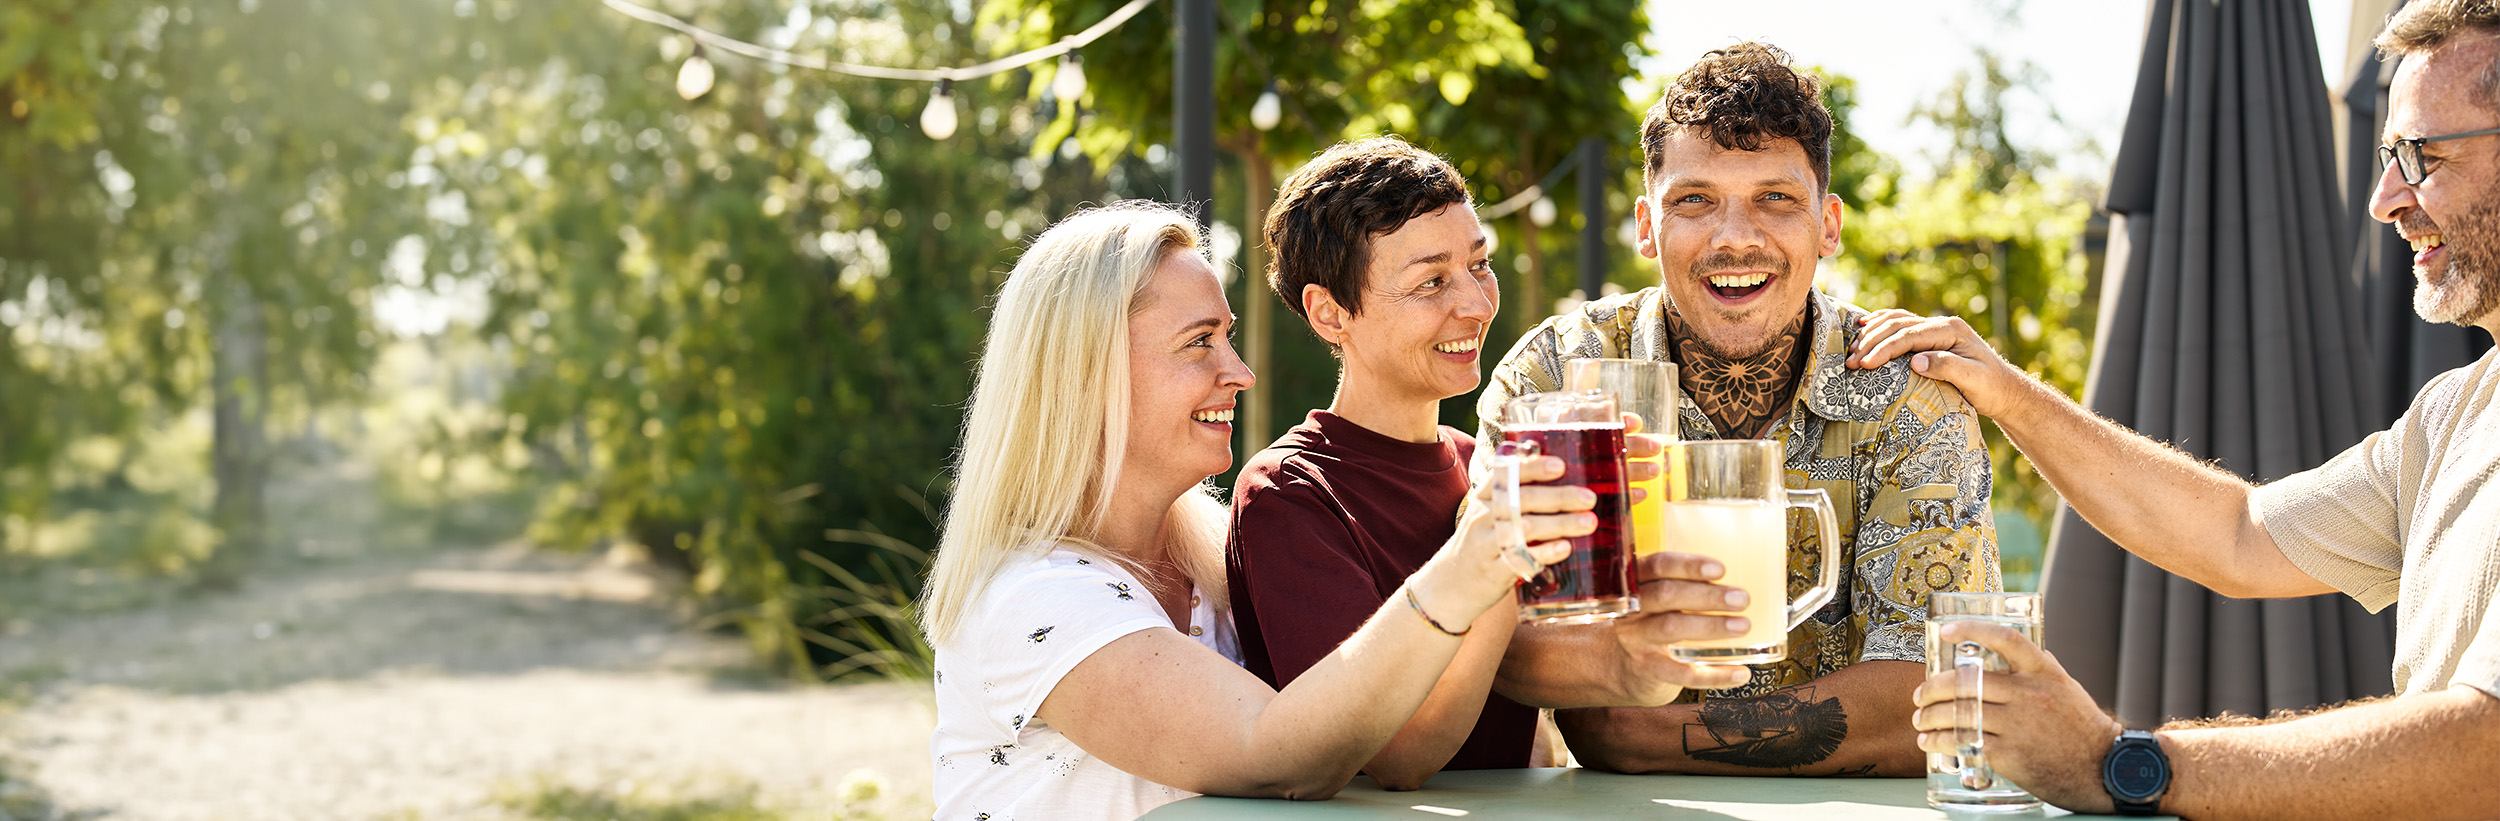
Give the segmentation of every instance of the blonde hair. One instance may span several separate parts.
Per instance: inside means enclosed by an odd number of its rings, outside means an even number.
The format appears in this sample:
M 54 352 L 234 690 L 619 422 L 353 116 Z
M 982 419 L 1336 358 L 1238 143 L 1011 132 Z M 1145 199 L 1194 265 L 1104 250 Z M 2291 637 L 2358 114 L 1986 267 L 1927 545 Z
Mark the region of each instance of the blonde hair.
M 1171 206 L 1141 200 L 1081 210 L 1040 233 L 1015 266 L 997 296 L 959 445 L 952 496 L 920 608 L 922 628 L 934 645 L 947 642 L 998 571 L 1013 559 L 1062 547 L 1123 564 L 1146 580 L 1158 577 L 1094 542 L 1108 512 L 1128 437 L 1128 321 L 1149 278 L 1172 253 L 1205 254 L 1195 219 Z M 1228 516 L 1204 483 L 1173 502 L 1161 533 L 1171 561 L 1219 608 L 1225 607 L 1224 545 Z

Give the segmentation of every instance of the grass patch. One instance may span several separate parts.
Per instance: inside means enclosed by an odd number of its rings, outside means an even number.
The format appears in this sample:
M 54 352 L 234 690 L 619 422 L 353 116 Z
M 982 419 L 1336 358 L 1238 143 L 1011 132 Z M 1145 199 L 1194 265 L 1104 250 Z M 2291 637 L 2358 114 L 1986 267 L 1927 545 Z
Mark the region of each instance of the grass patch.
M 576 819 L 604 821 L 783 821 L 787 816 L 761 805 L 751 785 L 711 795 L 687 795 L 679 790 L 627 781 L 608 789 L 585 789 L 568 785 L 543 784 L 531 790 L 500 796 L 497 803 L 520 817 L 550 821 L 572 821 Z
M 693 782 L 659 783 L 624 779 L 603 788 L 588 788 L 544 778 L 526 787 L 505 789 L 497 795 L 496 804 L 514 817 L 536 821 L 780 821 L 802 818 L 830 821 L 885 821 L 915 816 L 886 814 L 889 786 L 881 776 L 863 770 L 846 777 L 837 788 L 832 808 L 811 807 L 805 812 L 785 811 L 764 798 L 753 784 L 742 782 L 707 787 Z
M 935 651 L 920 631 L 916 603 L 933 555 L 906 542 L 874 531 L 826 530 L 826 540 L 868 546 L 856 571 L 813 551 L 801 550 L 798 556 L 824 573 L 831 584 L 800 587 L 801 593 L 813 599 L 808 609 L 818 614 L 801 624 L 803 638 L 836 654 L 836 660 L 815 671 L 823 680 L 837 680 L 849 675 L 866 674 L 885 678 L 926 680 L 934 677 Z

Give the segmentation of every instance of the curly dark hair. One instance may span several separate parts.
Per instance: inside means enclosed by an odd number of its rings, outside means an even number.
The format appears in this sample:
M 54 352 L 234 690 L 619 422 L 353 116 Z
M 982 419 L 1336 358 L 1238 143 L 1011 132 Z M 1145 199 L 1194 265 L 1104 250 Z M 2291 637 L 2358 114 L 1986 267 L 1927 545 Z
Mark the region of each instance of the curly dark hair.
M 1654 184 L 1663 164 L 1662 151 L 1669 136 L 1680 127 L 1698 128 L 1726 150 L 1760 151 L 1767 140 L 1796 140 L 1812 164 L 1820 190 L 1829 190 L 1833 120 L 1821 99 L 1822 83 L 1818 77 L 1793 70 L 1789 54 L 1773 45 L 1747 42 L 1709 52 L 1678 76 L 1647 113 L 1641 128 L 1645 186 Z
M 1451 205 L 1472 203 L 1465 181 L 1446 160 L 1392 135 L 1344 142 L 1327 149 L 1284 182 L 1266 218 L 1262 232 L 1272 254 L 1266 279 L 1272 291 L 1293 311 L 1307 319 L 1301 296 L 1307 285 L 1318 284 L 1351 314 L 1357 314 L 1373 239 L 1394 232 L 1409 221 Z

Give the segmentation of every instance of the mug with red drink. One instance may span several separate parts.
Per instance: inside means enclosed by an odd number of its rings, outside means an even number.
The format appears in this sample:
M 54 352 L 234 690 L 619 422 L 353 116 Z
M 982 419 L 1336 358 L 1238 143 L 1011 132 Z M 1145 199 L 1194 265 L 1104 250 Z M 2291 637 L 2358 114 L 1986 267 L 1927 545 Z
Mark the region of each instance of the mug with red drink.
M 1550 484 L 1577 485 L 1596 493 L 1596 529 L 1590 534 L 1570 538 L 1572 553 L 1519 585 L 1523 623 L 1588 622 L 1619 617 L 1637 611 L 1633 534 L 1630 526 L 1631 484 L 1625 467 L 1625 426 L 1611 394 L 1596 389 L 1525 394 L 1504 404 L 1501 423 L 1506 446 L 1557 457 L 1565 464 L 1564 474 Z

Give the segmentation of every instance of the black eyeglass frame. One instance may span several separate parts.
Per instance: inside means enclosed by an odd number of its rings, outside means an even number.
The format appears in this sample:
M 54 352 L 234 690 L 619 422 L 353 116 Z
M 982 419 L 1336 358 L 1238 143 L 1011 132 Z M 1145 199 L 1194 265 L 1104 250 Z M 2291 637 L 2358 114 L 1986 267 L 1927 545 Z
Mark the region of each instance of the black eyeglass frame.
M 2384 145 L 2376 146 L 2382 171 L 2391 161 L 2398 166 L 2400 176 L 2408 186 L 2418 186 L 2427 178 L 2428 172 L 2425 168 L 2421 153 L 2422 146 L 2428 143 L 2500 134 L 2500 127 L 2425 137 L 2399 138 L 2394 146 Z

